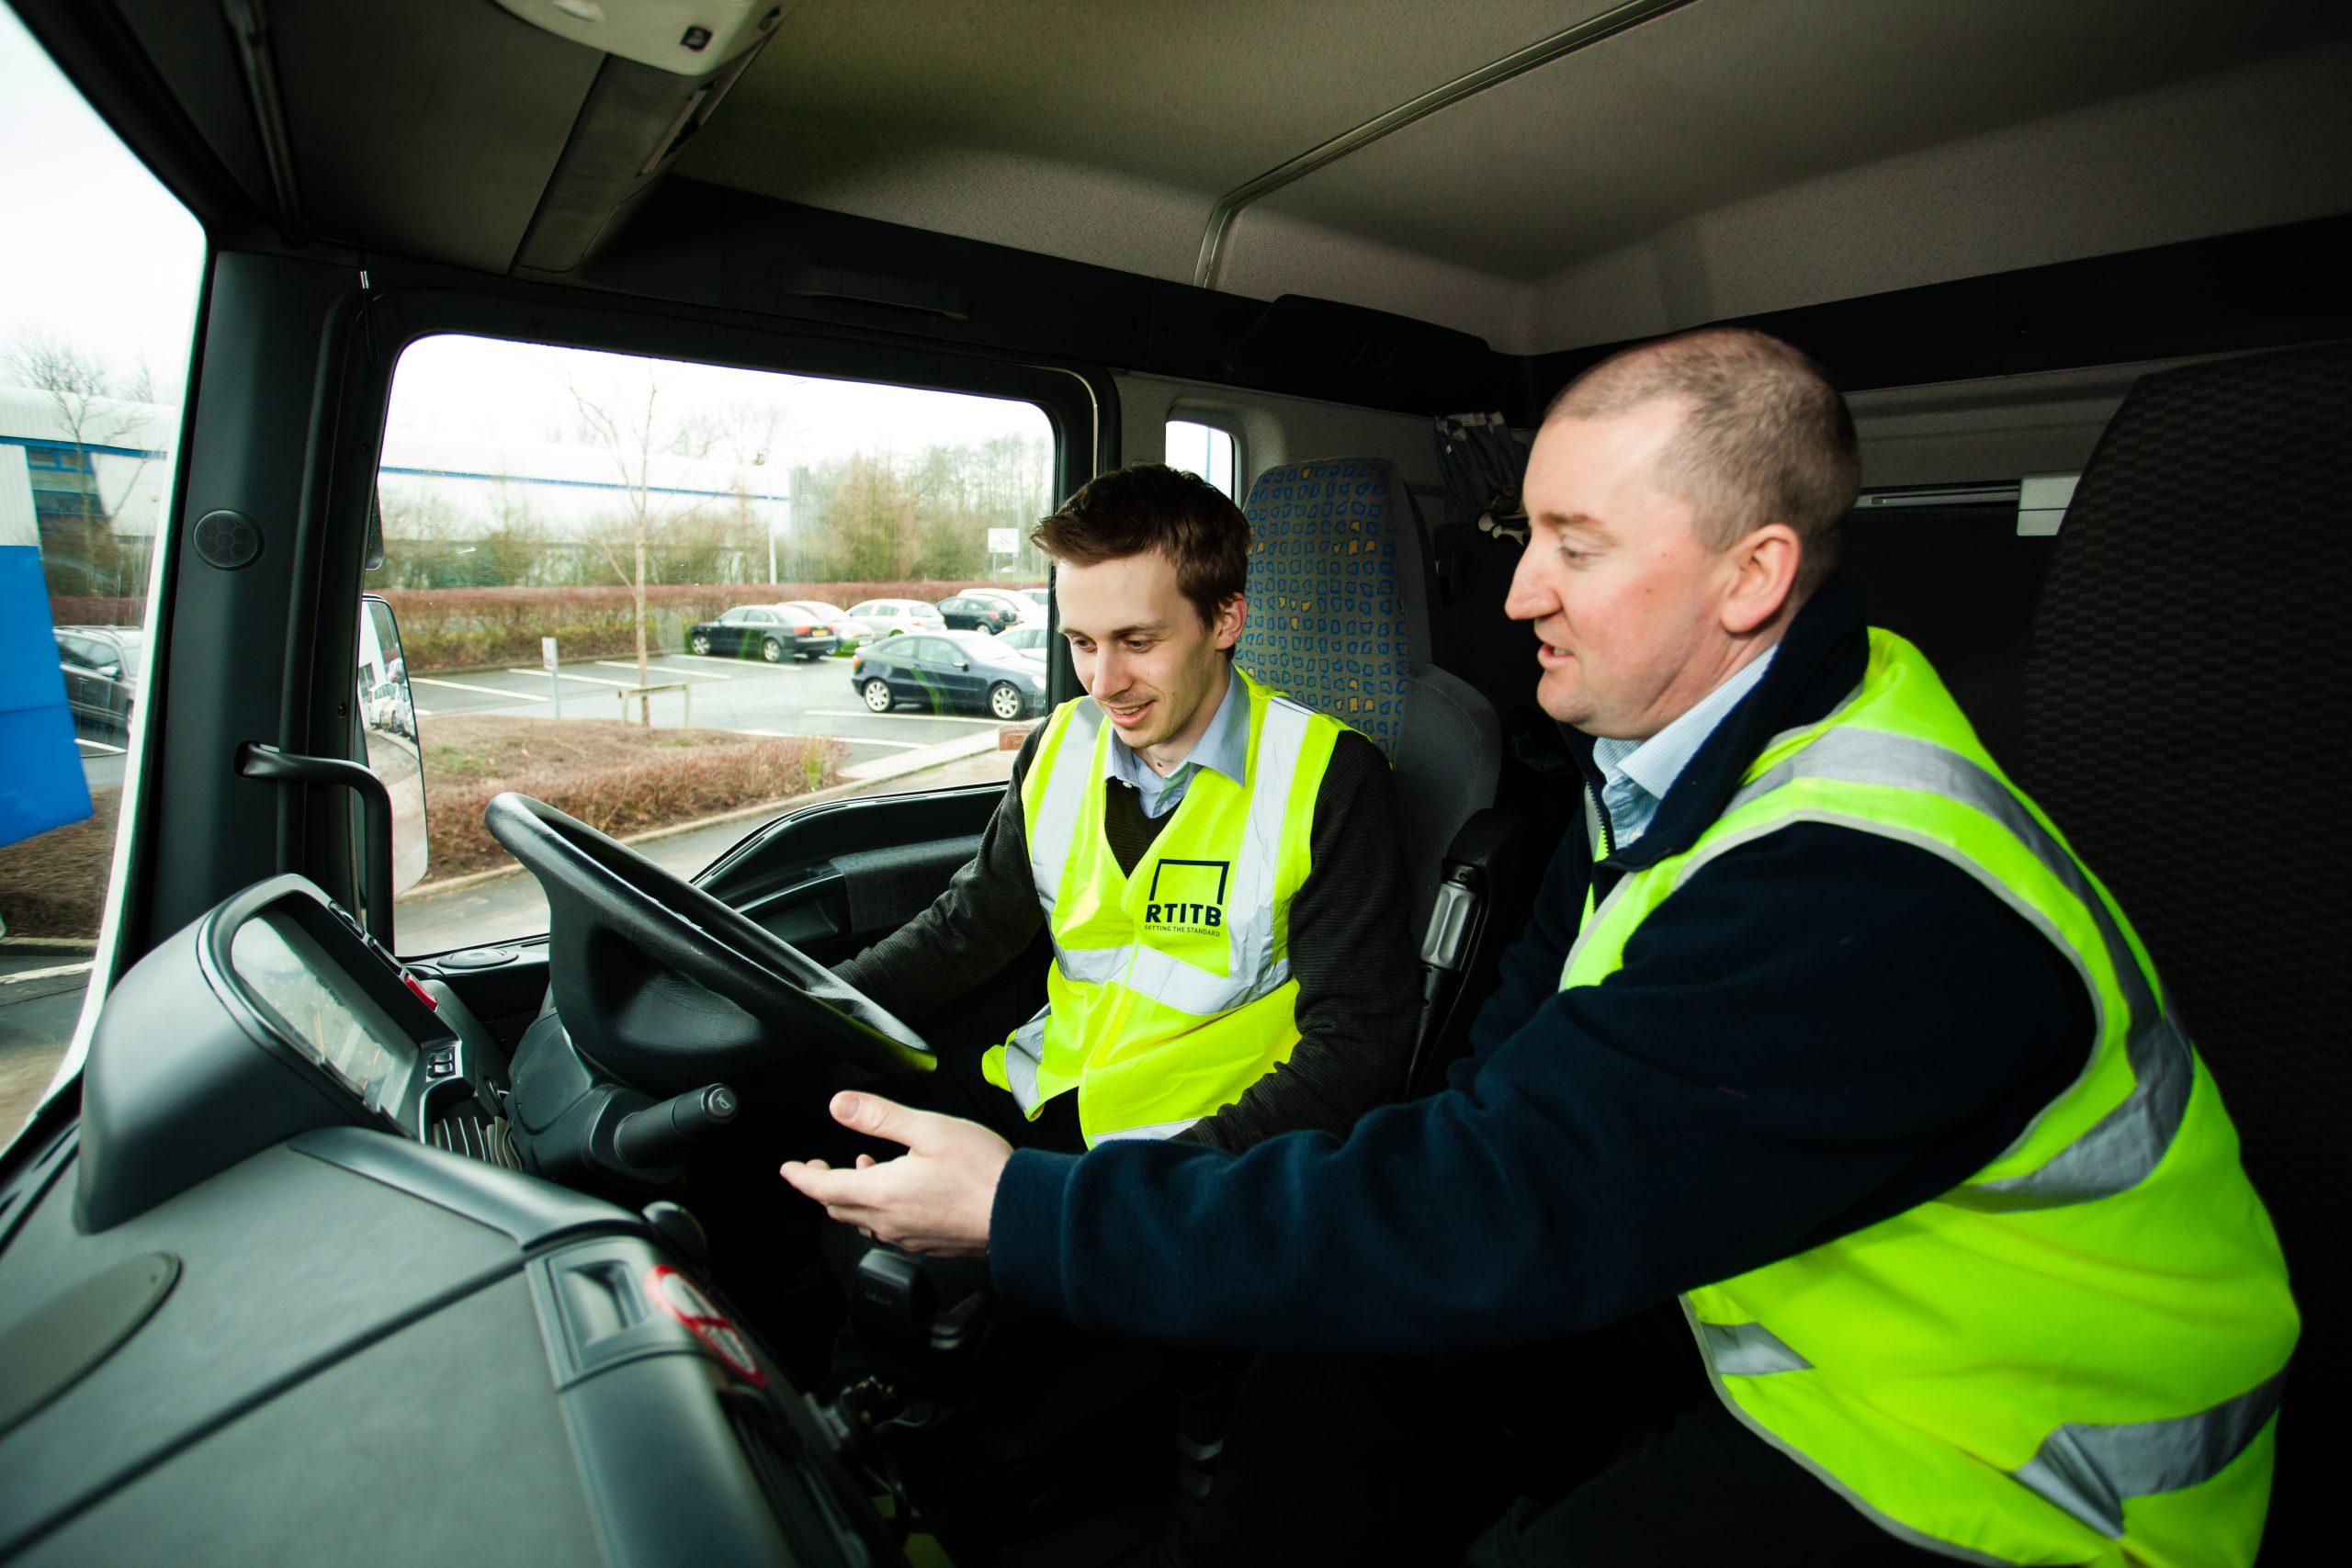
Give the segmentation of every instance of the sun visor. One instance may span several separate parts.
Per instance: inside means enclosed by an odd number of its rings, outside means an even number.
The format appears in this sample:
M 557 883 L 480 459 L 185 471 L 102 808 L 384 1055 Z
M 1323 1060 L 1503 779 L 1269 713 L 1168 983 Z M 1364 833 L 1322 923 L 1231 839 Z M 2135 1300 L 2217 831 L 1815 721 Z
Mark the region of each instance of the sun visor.
M 569 271 L 588 258 L 661 179 L 759 51 L 767 34 L 757 34 L 749 46 L 704 75 L 693 78 L 614 54 L 601 67 L 514 261 L 516 268 L 556 273 Z

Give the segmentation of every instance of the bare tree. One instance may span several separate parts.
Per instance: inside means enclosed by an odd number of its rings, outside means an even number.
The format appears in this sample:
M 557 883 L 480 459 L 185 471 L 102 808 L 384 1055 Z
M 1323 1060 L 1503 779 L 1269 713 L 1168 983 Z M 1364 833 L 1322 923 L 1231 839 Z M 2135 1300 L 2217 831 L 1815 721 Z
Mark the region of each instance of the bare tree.
M 639 687 L 648 684 L 647 554 L 650 541 L 683 513 L 654 482 L 654 460 L 664 454 L 695 458 L 707 454 L 713 436 L 699 422 L 664 423 L 661 401 L 662 388 L 659 376 L 648 365 L 640 386 L 586 387 L 575 378 L 566 378 L 582 435 L 606 454 L 619 478 L 622 502 L 614 530 L 596 530 L 591 536 L 615 574 L 632 590 Z M 631 553 L 631 564 L 625 566 L 618 551 L 625 545 Z M 639 716 L 650 722 L 650 711 L 641 700 Z
M 99 595 L 98 565 L 111 542 L 92 448 L 117 446 L 141 423 L 141 414 L 119 399 L 113 377 L 103 362 L 80 348 L 38 332 L 12 343 L 0 364 L 9 380 L 46 395 L 72 451 L 77 483 L 79 536 L 75 550 L 83 575 L 82 592 Z M 135 370 L 132 385 L 122 389 L 134 400 L 151 400 L 153 379 L 142 363 Z M 142 446 L 138 465 L 123 486 L 124 495 L 134 489 L 148 459 Z
M 788 406 L 777 398 L 739 400 L 695 416 L 684 428 L 703 451 L 719 453 L 745 470 L 759 469 L 759 496 L 753 497 L 748 479 L 739 478 L 736 486 L 738 517 L 746 522 L 753 519 L 752 502 L 759 501 L 758 521 L 765 535 L 768 581 L 776 581 L 774 506 L 779 473 L 788 490 L 790 469 L 786 455 L 796 431 Z

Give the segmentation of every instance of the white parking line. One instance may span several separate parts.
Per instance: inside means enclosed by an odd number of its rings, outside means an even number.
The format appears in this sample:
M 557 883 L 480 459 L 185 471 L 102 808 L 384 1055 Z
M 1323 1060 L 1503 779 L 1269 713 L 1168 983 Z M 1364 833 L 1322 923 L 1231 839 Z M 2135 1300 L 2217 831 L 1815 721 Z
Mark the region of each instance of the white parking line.
M 678 670 L 662 665 L 649 663 L 646 667 L 649 672 L 693 676 L 699 680 L 727 681 L 734 677 Z M 598 667 L 605 667 L 633 670 L 637 668 L 635 661 L 611 660 L 596 660 Z
M 663 653 L 663 659 L 690 659 L 699 665 L 729 665 L 741 674 L 782 674 L 791 666 L 785 663 L 763 663 L 756 659 L 733 659 L 721 653 Z
M 435 710 L 412 705 L 412 712 L 419 717 L 434 716 Z
M 760 729 L 739 729 L 729 732 L 768 738 L 840 740 L 847 744 L 876 746 L 899 750 L 925 750 L 924 743 L 897 741 L 854 736 L 808 736 Z
M 413 675 L 411 683 L 465 691 L 502 697 L 509 700 L 544 703 L 551 700 L 547 695 L 493 688 L 451 681 Z M 535 675 L 542 671 L 511 671 Z
M 93 750 L 102 755 L 123 755 L 127 749 L 76 737 L 76 744 Z
M 0 976 L 0 985 L 22 984 L 85 974 L 93 968 L 93 960 L 17 972 Z
M 637 683 L 633 682 L 621 682 L 602 678 L 575 674 L 570 671 L 560 671 L 553 672 L 558 678 L 599 684 L 605 686 L 630 690 L 635 689 Z M 548 673 L 548 671 L 518 669 L 509 669 L 508 673 L 527 676 L 537 676 Z
M 880 713 L 863 709 L 859 710 L 803 710 L 805 714 L 813 716 L 828 716 L 904 719 L 989 725 L 993 726 L 1004 722 L 988 717 L 974 717 L 962 716 L 910 713 Z M 846 739 L 861 739 L 854 737 L 835 737 Z

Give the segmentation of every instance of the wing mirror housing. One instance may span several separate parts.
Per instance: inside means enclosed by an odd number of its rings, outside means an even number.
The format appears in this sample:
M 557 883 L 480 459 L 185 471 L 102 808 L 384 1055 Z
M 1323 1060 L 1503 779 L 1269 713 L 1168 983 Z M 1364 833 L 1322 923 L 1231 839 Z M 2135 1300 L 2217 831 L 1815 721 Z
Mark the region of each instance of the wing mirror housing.
M 420 741 L 412 691 L 393 610 L 383 597 L 369 592 L 361 598 L 354 713 L 358 755 L 386 787 L 391 800 L 391 895 L 396 897 L 422 880 L 430 863 Z

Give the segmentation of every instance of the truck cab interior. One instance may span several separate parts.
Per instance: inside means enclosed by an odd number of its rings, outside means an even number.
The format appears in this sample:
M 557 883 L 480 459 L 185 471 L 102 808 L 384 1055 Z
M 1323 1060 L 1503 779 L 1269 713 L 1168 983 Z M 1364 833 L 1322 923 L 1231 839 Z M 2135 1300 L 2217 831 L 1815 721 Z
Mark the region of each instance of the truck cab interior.
M 1430 1002 L 1409 1094 L 1427 1092 L 1461 1040 L 1554 845 L 1582 816 L 1564 739 L 1534 707 L 1530 637 L 1499 607 L 1523 538 L 1513 468 L 1553 392 L 1617 346 L 1713 321 L 1755 324 L 1813 354 L 1851 401 L 1864 467 L 1844 558 L 1872 614 L 1935 660 L 1993 750 L 2128 907 L 2226 1096 L 2305 1307 L 2267 1560 L 2295 1561 L 2324 1499 L 2312 1406 L 2344 1386 L 2342 1183 L 2330 1156 L 2347 1083 L 2321 985 L 2346 943 L 2346 849 L 2324 781 L 2334 611 L 2352 574 L 2352 12 L 2325 1 L 1527 0 L 943 7 L 888 0 L 6 0 L 25 32 L 204 233 L 204 265 L 89 997 L 62 1069 L 0 1164 L 0 1558 L 28 1562 L 200 1561 L 1083 1563 L 1150 1561 L 1166 1449 L 1105 1442 L 1076 1471 L 1068 1447 L 1168 1393 L 1154 1373 L 1107 1354 L 1019 1419 L 956 1409 L 957 1381 L 985 1340 L 987 1296 L 875 1259 L 857 1326 L 905 1385 L 874 1420 L 825 1400 L 812 1221 L 775 1179 L 775 1129 L 842 1082 L 899 1082 L 1028 1015 L 1044 958 L 952 1019 L 897 1020 L 829 973 L 924 908 L 970 853 L 1002 785 L 903 781 L 747 822 L 701 872 L 681 876 L 537 801 L 501 795 L 485 827 L 546 893 L 543 922 L 468 937 L 464 955 L 402 940 L 386 792 L 363 765 L 370 581 L 394 381 L 415 344 L 462 337 L 1019 403 L 1050 432 L 1047 504 L 1106 468 L 1182 457 L 1171 430 L 1214 432 L 1255 533 L 1245 666 L 1378 740 L 1396 768 Z M 1048 700 L 1081 695 L 1058 649 Z

